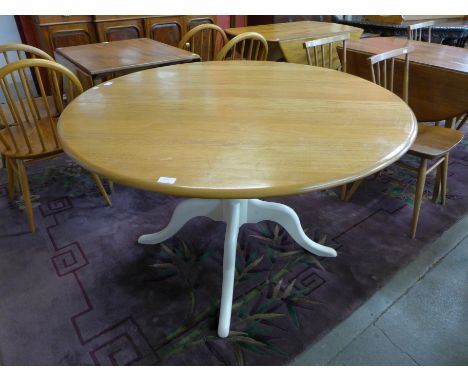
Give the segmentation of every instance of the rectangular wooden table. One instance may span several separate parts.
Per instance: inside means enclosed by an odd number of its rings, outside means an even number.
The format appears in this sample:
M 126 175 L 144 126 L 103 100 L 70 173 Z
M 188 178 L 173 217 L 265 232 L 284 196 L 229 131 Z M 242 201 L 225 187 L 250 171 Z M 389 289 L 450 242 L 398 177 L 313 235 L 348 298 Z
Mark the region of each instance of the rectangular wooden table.
M 371 80 L 369 64 L 366 59 L 372 55 L 399 48 L 409 45 L 415 48 L 410 54 L 409 95 L 409 104 L 419 121 L 434 121 L 449 120 L 464 113 L 468 112 L 468 49 L 417 41 L 410 41 L 406 39 L 394 37 L 377 37 L 350 41 L 347 46 L 347 72 L 354 75 Z M 402 75 L 403 65 L 401 63 L 395 67 L 395 76 Z
M 200 61 L 200 57 L 196 54 L 147 38 L 134 39 L 124 40 L 59 48 L 55 52 L 55 57 L 58 62 L 64 65 L 77 75 L 85 89 L 87 89 L 103 81 L 136 71 L 157 67 L 190 62 Z
M 303 42 L 307 40 L 312 40 L 316 38 L 325 37 L 345 33 L 350 33 L 351 38 L 359 38 L 363 31 L 362 29 L 345 25 L 332 23 L 312 21 L 299 21 L 295 22 L 281 23 L 243 27 L 225 29 L 226 34 L 231 38 L 246 32 L 256 32 L 261 34 L 267 41 L 269 45 L 269 60 L 284 60 L 295 63 L 306 63 L 305 51 L 303 51 Z M 280 49 L 279 45 L 287 41 L 291 42 L 288 45 L 289 49 Z M 302 55 L 304 62 L 297 62 L 297 60 L 302 61 Z

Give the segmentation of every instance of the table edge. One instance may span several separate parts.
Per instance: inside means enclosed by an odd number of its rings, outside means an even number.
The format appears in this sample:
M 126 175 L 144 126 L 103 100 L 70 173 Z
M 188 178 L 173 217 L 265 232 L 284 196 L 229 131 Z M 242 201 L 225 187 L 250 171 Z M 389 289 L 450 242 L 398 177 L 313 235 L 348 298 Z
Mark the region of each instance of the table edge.
M 157 192 L 164 194 L 182 197 L 214 199 L 245 199 L 269 197 L 295 195 L 310 192 L 323 190 L 343 185 L 358 180 L 382 170 L 398 160 L 408 151 L 415 140 L 417 135 L 417 120 L 412 110 L 408 107 L 412 121 L 412 128 L 409 138 L 396 154 L 378 165 L 369 167 L 355 174 L 318 185 L 301 184 L 271 187 L 267 188 L 231 189 L 220 189 L 194 188 L 168 184 L 158 183 L 155 181 L 144 181 L 123 177 L 117 173 L 102 168 L 102 167 L 91 164 L 74 151 L 63 139 L 61 126 L 63 112 L 57 123 L 57 131 L 60 142 L 65 153 L 86 169 L 90 171 L 103 176 L 117 183 L 146 191 Z M 226 62 L 229 64 L 235 63 L 233 62 Z M 283 64 L 292 65 L 287 63 Z

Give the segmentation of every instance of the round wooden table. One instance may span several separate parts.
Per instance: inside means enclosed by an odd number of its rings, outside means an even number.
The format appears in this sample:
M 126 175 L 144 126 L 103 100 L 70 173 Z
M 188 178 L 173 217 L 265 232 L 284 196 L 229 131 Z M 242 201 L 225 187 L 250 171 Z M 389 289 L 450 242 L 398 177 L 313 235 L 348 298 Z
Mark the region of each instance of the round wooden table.
M 302 230 L 298 216 L 292 209 L 282 204 L 262 201 L 256 198 L 303 193 L 338 186 L 363 177 L 386 167 L 404 154 L 415 139 L 417 126 L 413 113 L 403 101 L 392 93 L 366 80 L 332 70 L 288 63 L 232 61 L 195 63 L 158 68 L 130 74 L 92 88 L 73 101 L 61 115 L 58 125 L 59 136 L 65 152 L 87 169 L 122 184 L 146 190 L 191 198 L 178 205 L 167 227 L 158 233 L 141 236 L 138 241 L 144 244 L 155 244 L 171 238 L 189 219 L 198 216 L 207 216 L 227 223 L 224 249 L 222 294 L 218 333 L 222 338 L 228 335 L 231 315 L 237 235 L 241 224 L 272 220 L 282 225 L 295 241 L 311 253 L 321 256 L 336 256 L 335 250 L 311 241 Z

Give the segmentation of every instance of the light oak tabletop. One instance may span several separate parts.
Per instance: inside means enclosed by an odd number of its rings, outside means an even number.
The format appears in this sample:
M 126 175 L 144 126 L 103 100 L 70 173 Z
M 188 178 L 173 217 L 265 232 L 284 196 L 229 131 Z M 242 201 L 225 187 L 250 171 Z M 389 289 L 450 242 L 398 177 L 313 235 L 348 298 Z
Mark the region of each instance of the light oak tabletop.
M 197 54 L 180 49 L 148 38 L 140 38 L 138 39 L 132 39 L 98 43 L 66 47 L 56 49 L 55 54 L 61 55 L 77 66 L 89 75 L 97 75 L 132 69 L 142 69 L 159 66 L 189 62 L 201 60 Z
M 449 70 L 468 74 L 468 49 L 432 43 L 410 40 L 410 41 L 405 38 L 389 37 L 377 37 L 373 38 L 362 39 L 349 41 L 346 49 L 360 51 L 372 54 L 379 54 L 386 51 L 400 48 L 408 45 L 415 47 L 414 51 L 410 55 L 410 60 L 417 63 L 442 68 Z
M 362 33 L 362 29 L 341 24 L 312 21 L 300 21 L 296 22 L 281 23 L 231 28 L 225 29 L 226 34 L 232 37 L 247 32 L 256 32 L 261 34 L 269 43 L 293 39 L 297 39 L 345 33 Z
M 58 123 L 59 136 L 65 151 L 86 168 L 120 183 L 142 189 L 180 196 L 221 199 L 252 198 L 302 193 L 339 185 L 378 171 L 396 160 L 406 152 L 415 139 L 417 127 L 413 113 L 403 101 L 392 93 L 366 80 L 333 70 L 286 63 L 244 61 L 195 63 L 151 69 L 130 74 L 92 88 L 75 99 L 63 112 Z

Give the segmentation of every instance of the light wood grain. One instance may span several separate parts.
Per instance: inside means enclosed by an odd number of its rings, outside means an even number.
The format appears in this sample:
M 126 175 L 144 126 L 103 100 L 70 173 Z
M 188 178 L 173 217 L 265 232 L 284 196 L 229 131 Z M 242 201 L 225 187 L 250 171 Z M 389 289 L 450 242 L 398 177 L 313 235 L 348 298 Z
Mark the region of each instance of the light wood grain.
M 249 61 L 227 61 L 198 63 L 153 69 L 136 73 L 113 80 L 111 86 L 101 85 L 82 94 L 62 114 L 58 123 L 59 137 L 66 152 L 87 168 L 120 183 L 147 190 L 188 197 L 217 198 L 250 198 L 292 194 L 323 189 L 344 184 L 384 168 L 406 152 L 416 136 L 416 121 L 412 112 L 403 101 L 392 93 L 360 78 L 332 70 L 284 63 Z M 176 178 L 174 184 L 157 183 L 160 177 Z
M 437 121 L 449 119 L 459 116 L 468 111 L 468 50 L 460 48 L 417 41 L 409 41 L 404 39 L 391 37 L 380 37 L 357 40 L 350 40 L 347 45 L 348 73 L 354 74 L 367 79 L 371 80 L 369 66 L 366 61 L 369 56 L 408 46 L 415 47 L 410 56 L 409 104 L 419 121 Z M 401 76 L 403 72 L 403 67 L 400 60 L 396 60 L 395 76 Z M 395 89 L 396 93 L 401 95 L 401 89 Z

